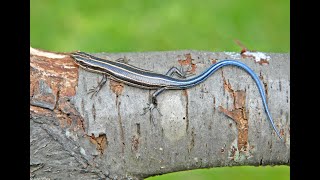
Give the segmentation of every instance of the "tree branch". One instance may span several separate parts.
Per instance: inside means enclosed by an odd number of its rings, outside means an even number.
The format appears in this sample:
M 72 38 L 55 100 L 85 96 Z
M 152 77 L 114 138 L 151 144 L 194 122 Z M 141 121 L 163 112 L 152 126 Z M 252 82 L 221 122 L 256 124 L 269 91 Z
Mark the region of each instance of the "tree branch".
M 94 55 L 113 60 L 126 57 L 130 64 L 145 69 L 164 74 L 172 66 L 180 66 L 196 74 L 201 73 L 218 60 L 227 59 L 236 59 L 242 61 L 250 67 L 258 74 L 266 89 L 267 101 L 276 125 L 285 141 L 280 141 L 270 125 L 264 110 L 259 92 L 254 82 L 248 74 L 241 69 L 234 67 L 224 67 L 216 72 L 203 83 L 195 87 L 185 90 L 167 90 L 158 97 L 158 105 L 162 116 L 154 109 L 152 120 L 149 112 L 142 116 L 143 108 L 147 106 L 152 91 L 129 86 L 109 79 L 106 84 L 97 95 L 92 98 L 87 93 L 91 88 L 97 86 L 103 75 L 86 71 L 78 67 L 68 53 L 58 53 L 48 52 L 30 48 L 30 113 L 31 127 L 30 142 L 31 158 L 30 171 L 31 177 L 59 177 L 66 179 L 132 178 L 137 179 L 159 174 L 190 169 L 223 166 L 252 165 L 270 165 L 289 164 L 290 158 L 290 101 L 289 54 L 283 54 L 271 53 L 269 59 L 263 59 L 258 62 L 254 62 L 254 56 L 245 56 L 238 53 L 217 53 L 191 50 L 159 52 L 131 53 L 100 53 Z

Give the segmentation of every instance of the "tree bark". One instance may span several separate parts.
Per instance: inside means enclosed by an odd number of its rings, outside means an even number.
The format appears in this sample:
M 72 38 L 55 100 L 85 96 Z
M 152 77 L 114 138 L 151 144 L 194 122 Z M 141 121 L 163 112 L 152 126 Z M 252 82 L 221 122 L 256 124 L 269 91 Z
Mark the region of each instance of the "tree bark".
M 253 69 L 260 78 L 266 88 L 267 100 L 272 117 L 284 140 L 280 141 L 273 130 L 265 113 L 259 92 L 252 78 L 244 71 L 236 67 L 224 67 L 216 72 L 203 83 L 195 87 L 185 90 L 167 90 L 158 96 L 158 107 L 162 115 L 156 110 L 152 111 L 153 119 L 149 111 L 143 116 L 143 110 L 147 105 L 154 90 L 145 90 L 109 80 L 96 96 L 87 95 L 88 91 L 97 85 L 103 76 L 97 73 L 89 72 L 78 67 L 68 53 L 59 53 L 47 52 L 30 48 L 30 174 L 33 179 L 37 177 L 59 179 L 141 179 L 149 176 L 190 169 L 224 166 L 255 165 L 288 165 L 290 160 L 290 103 L 289 54 L 267 53 L 271 60 L 261 59 L 258 64 L 253 57 L 238 53 L 196 51 L 192 50 L 157 52 L 123 53 L 99 53 L 93 55 L 113 60 L 126 57 L 131 65 L 163 74 L 172 66 L 177 66 L 196 74 L 203 72 L 211 65 L 217 61 L 225 59 L 235 59 L 243 62 Z

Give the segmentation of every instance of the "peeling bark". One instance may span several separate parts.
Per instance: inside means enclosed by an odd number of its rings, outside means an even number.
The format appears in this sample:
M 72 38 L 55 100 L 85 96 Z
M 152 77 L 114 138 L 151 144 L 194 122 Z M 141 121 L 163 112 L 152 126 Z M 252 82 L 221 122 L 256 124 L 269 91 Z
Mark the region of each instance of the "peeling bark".
M 169 90 L 158 96 L 158 107 L 162 116 L 157 111 L 153 111 L 152 122 L 150 112 L 142 116 L 143 108 L 147 106 L 152 91 L 133 87 L 107 79 L 106 85 L 102 87 L 98 93 L 91 97 L 90 90 L 98 85 L 103 75 L 86 71 L 78 67 L 68 53 L 56 53 L 30 48 L 30 177 L 35 178 L 88 179 L 141 179 L 149 176 L 171 172 L 191 169 L 224 166 L 251 165 L 271 165 L 290 164 L 290 101 L 289 54 L 268 54 L 270 58 L 267 63 L 257 63 L 250 57 L 234 53 L 216 53 L 190 50 L 186 51 L 155 52 L 141 53 L 103 53 L 94 55 L 114 60 L 124 57 L 130 59 L 130 64 L 145 69 L 164 74 L 171 66 L 180 66 L 187 69 L 190 73 L 199 74 L 218 61 L 224 59 L 235 59 L 243 62 L 253 69 L 260 77 L 266 89 L 268 104 L 276 125 L 285 141 L 280 141 L 274 132 L 265 113 L 259 92 L 252 78 L 242 70 L 235 67 L 224 67 L 216 72 L 204 82 L 198 86 L 185 90 Z
M 224 86 L 225 90 L 228 91 L 233 99 L 233 105 L 232 110 L 229 110 L 220 106 L 219 105 L 219 110 L 234 120 L 237 126 L 238 136 L 238 140 L 237 149 L 241 151 L 247 151 L 248 139 L 248 120 L 247 116 L 245 99 L 246 97 L 246 92 L 243 90 L 238 90 L 236 91 L 232 89 L 231 84 L 226 81 L 224 77 L 223 76 Z

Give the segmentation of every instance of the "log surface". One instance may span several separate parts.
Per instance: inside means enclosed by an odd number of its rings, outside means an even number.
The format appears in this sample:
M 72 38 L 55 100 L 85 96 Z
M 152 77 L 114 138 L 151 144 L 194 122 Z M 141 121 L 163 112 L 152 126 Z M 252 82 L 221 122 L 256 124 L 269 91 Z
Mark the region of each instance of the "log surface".
M 145 90 L 109 80 L 96 96 L 87 95 L 89 90 L 97 85 L 102 78 L 101 74 L 86 71 L 76 65 L 68 53 L 63 53 L 52 56 L 42 53 L 30 52 L 30 59 L 30 174 L 31 178 L 74 179 L 99 179 L 103 178 L 118 179 L 128 178 L 139 179 L 159 174 L 190 169 L 224 166 L 255 165 L 289 165 L 290 157 L 290 54 L 270 53 L 264 53 L 270 57 L 269 61 L 262 60 L 258 64 L 253 57 L 241 55 L 237 53 L 195 51 L 191 50 L 178 51 L 127 53 L 99 53 L 94 55 L 112 60 L 125 57 L 129 64 L 145 69 L 164 74 L 170 67 L 175 66 L 187 69 L 192 73 L 199 74 L 216 62 L 225 59 L 234 59 L 244 62 L 257 73 L 266 88 L 267 100 L 272 117 L 284 140 L 280 141 L 273 130 L 265 113 L 259 92 L 252 78 L 244 71 L 236 67 L 227 66 L 220 69 L 200 85 L 186 90 L 167 90 L 158 96 L 158 106 L 162 116 L 155 109 L 152 113 L 153 119 L 149 111 L 143 116 L 143 110 L 147 105 L 153 90 Z

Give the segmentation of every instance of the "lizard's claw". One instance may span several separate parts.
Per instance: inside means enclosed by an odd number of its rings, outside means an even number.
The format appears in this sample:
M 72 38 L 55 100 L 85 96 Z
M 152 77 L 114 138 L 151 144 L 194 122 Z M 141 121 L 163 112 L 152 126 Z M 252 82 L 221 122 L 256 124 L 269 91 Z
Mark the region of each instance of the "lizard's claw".
M 90 96 L 91 100 L 93 96 L 96 96 L 101 89 L 105 84 L 107 80 L 107 78 L 105 74 L 103 77 L 96 87 L 89 89 L 89 92 L 88 90 L 87 94 L 91 94 L 92 92 L 91 98 Z
M 149 110 L 152 115 L 153 108 L 154 109 L 156 109 L 161 116 L 162 116 L 162 115 L 159 109 L 156 104 L 152 103 L 147 103 L 147 105 L 148 107 L 143 108 L 144 112 L 140 115 L 145 115 Z
M 92 94 L 90 98 L 92 99 L 94 95 L 95 96 L 96 96 L 100 89 L 101 88 L 97 88 L 100 86 L 98 86 L 95 88 L 88 89 L 90 90 L 86 93 L 88 94 Z
M 152 103 L 147 103 L 148 107 L 143 108 L 144 112 L 140 115 L 145 115 L 149 110 L 150 112 L 151 120 L 153 124 L 155 124 L 154 121 L 154 117 L 152 112 L 154 108 L 155 109 L 156 109 L 160 115 L 161 117 L 162 115 L 156 104 Z

